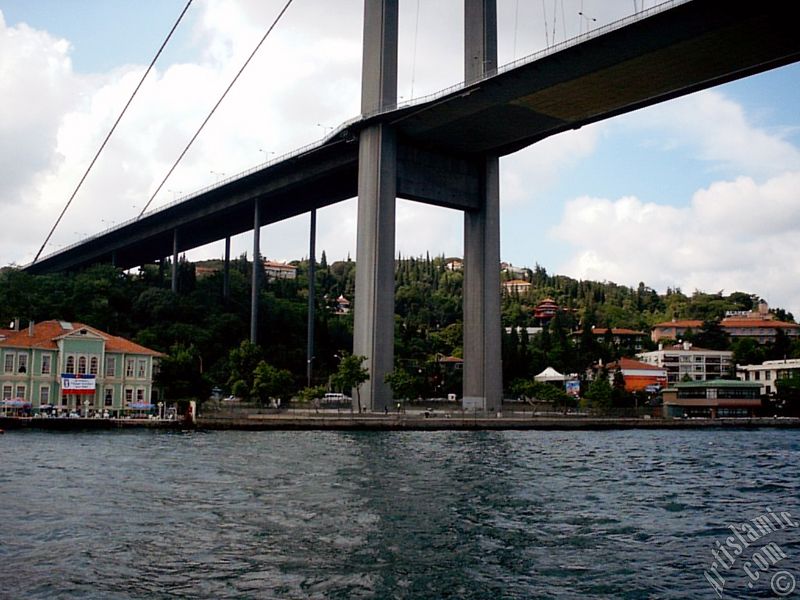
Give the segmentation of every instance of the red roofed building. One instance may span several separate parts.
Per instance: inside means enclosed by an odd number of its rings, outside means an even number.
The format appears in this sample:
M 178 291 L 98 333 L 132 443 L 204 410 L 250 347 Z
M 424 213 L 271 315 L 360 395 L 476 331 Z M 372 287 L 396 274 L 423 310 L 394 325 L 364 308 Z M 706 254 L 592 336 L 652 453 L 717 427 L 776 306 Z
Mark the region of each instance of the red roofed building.
M 505 281 L 502 284 L 503 291 L 508 294 L 523 294 L 527 293 L 530 289 L 532 285 L 531 283 L 524 280 L 516 279 Z
M 663 339 L 677 340 L 683 337 L 688 329 L 695 332 L 701 328 L 703 323 L 701 320 L 680 320 L 674 319 L 671 321 L 655 324 L 652 328 L 651 335 L 652 342 L 658 342 Z
M 792 339 L 797 339 L 800 335 L 800 325 L 776 320 L 769 319 L 739 318 L 730 317 L 721 320 L 721 327 L 733 340 L 744 337 L 749 337 L 754 339 L 761 344 L 773 343 L 778 335 L 777 331 L 783 331 L 784 334 Z
M 753 338 L 761 344 L 774 343 L 779 330 L 792 339 L 800 338 L 800 325 L 776 320 L 760 314 L 753 312 L 743 316 L 727 317 L 721 320 L 720 326 L 733 340 L 744 337 Z M 690 328 L 695 333 L 702 328 L 703 322 L 699 320 L 674 320 L 669 322 L 659 323 L 653 326 L 650 338 L 655 342 L 665 339 L 680 340 Z
M 290 264 L 267 260 L 265 259 L 263 262 L 265 273 L 268 281 L 274 281 L 280 279 L 288 279 L 292 280 L 296 278 L 297 268 Z
M 653 390 L 657 388 L 660 389 L 667 386 L 667 372 L 665 368 L 653 365 L 640 361 L 628 358 L 622 358 L 618 361 L 610 363 L 607 366 L 609 373 L 612 377 L 617 368 L 620 368 L 625 384 L 625 389 L 630 392 L 635 391 L 643 391 L 649 388 Z
M 551 298 L 546 298 L 537 304 L 534 308 L 534 317 L 538 322 L 543 323 L 547 322 L 557 314 L 559 307 L 557 303 Z
M 9 331 L 0 342 L 0 389 L 3 401 L 21 401 L 35 412 L 45 407 L 54 407 L 58 410 L 94 413 L 105 411 L 118 416 L 126 411 L 148 409 L 158 398 L 152 384 L 154 369 L 158 359 L 162 354 L 121 337 L 111 335 L 85 324 L 51 320 L 38 323 L 30 323 L 27 329 Z

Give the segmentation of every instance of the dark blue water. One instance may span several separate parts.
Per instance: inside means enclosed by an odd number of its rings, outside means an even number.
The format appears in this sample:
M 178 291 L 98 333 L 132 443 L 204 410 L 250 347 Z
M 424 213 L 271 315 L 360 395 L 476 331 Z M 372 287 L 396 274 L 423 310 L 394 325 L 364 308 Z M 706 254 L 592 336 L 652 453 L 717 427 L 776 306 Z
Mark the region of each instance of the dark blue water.
M 718 597 L 705 575 L 714 559 L 710 550 L 731 534 L 728 525 L 742 523 L 767 511 L 787 511 L 800 521 L 800 432 L 765 430 L 748 431 L 477 432 L 343 433 L 339 432 L 71 433 L 8 432 L 0 438 L 0 598 L 695 598 Z M 759 540 L 725 571 L 724 597 L 776 597 L 769 584 L 778 572 L 800 579 L 800 528 L 787 527 Z M 741 569 L 745 558 L 771 540 L 787 555 L 752 578 Z

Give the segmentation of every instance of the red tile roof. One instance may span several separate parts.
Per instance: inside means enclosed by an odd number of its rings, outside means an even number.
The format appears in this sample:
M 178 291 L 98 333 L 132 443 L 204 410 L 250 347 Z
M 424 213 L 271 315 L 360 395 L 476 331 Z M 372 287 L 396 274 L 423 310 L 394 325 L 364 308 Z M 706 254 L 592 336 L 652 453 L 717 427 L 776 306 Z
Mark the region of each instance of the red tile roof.
M 698 328 L 702 327 L 703 322 L 700 320 L 677 320 L 673 321 L 669 321 L 656 324 L 652 326 L 655 328 L 683 327 Z
M 518 285 L 529 286 L 532 284 L 531 283 L 524 280 L 518 279 L 514 279 L 503 282 L 503 285 L 508 285 L 506 286 L 514 285 Z
M 127 339 L 109 334 L 85 324 L 74 322 L 69 323 L 55 320 L 50 320 L 34 324 L 33 335 L 29 335 L 29 329 L 25 328 L 20 331 L 11 331 L 6 339 L 0 341 L 0 347 L 29 348 L 57 350 L 57 340 L 77 330 L 85 329 L 105 339 L 107 351 L 113 352 L 159 356 L 163 354 L 135 343 Z
M 793 323 L 784 322 L 775 320 L 739 318 L 726 318 L 721 321 L 721 326 L 725 328 L 732 328 L 736 327 L 745 328 L 796 328 L 800 329 L 800 325 Z
M 633 359 L 623 357 L 618 361 L 610 363 L 606 366 L 610 370 L 616 370 L 618 363 L 622 370 L 640 370 L 665 371 L 664 367 L 660 367 Z
M 457 357 L 449 356 L 447 357 L 442 358 L 438 361 L 441 363 L 464 363 L 463 359 Z

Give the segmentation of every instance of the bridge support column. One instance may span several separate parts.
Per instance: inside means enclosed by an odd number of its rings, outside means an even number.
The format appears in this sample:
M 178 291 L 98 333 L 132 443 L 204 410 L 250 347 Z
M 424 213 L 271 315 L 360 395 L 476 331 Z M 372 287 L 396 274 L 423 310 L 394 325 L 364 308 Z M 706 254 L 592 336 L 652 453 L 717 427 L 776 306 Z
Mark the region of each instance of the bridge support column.
M 477 210 L 465 212 L 464 245 L 464 405 L 490 411 L 500 410 L 502 401 L 502 384 L 500 294 L 499 163 L 498 157 L 486 156 L 481 185 L 481 205 Z M 465 81 L 469 82 L 496 68 L 497 56 L 497 29 L 496 0 L 465 0 Z
M 257 198 L 254 203 L 253 251 L 252 271 L 251 282 L 251 308 L 250 331 L 250 342 L 257 345 L 258 338 L 257 334 L 258 316 L 258 306 L 260 286 L 260 279 L 259 274 L 261 270 L 260 259 L 260 231 L 261 227 L 260 212 L 260 203 Z
M 376 125 L 361 131 L 359 143 L 358 209 L 356 292 L 354 322 L 354 354 L 365 356 L 370 378 L 360 389 L 361 407 L 355 389 L 353 395 L 354 408 L 380 412 L 391 404 L 392 393 L 384 378 L 393 368 L 394 344 L 394 274 L 395 212 L 397 177 L 397 147 L 395 133 L 389 125 Z M 362 82 L 362 113 L 367 114 L 397 105 L 398 0 L 365 0 Z
M 314 357 L 315 315 L 315 274 L 316 270 L 315 255 L 316 227 L 316 209 L 312 209 L 310 213 L 309 245 L 308 294 L 307 344 L 307 367 L 306 374 L 308 387 L 312 386 L 312 373 Z
M 230 297 L 230 235 L 225 238 L 224 262 L 223 269 L 223 299 L 227 302 Z
M 178 289 L 178 230 L 177 228 L 173 230 L 173 247 L 171 271 L 171 288 L 173 293 L 177 293 Z
M 486 158 L 486 169 L 484 185 L 484 204 L 478 211 L 465 211 L 464 244 L 464 390 L 465 405 L 493 412 L 500 409 L 502 400 L 501 326 L 500 285 L 499 178 L 499 162 L 496 157 Z

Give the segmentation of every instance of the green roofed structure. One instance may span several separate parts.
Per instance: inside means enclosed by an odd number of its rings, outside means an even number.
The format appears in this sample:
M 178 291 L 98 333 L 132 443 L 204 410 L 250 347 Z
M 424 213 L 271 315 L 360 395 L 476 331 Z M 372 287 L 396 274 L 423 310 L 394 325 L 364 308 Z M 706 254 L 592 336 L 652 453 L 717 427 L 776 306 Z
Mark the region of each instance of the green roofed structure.
M 663 391 L 664 416 L 673 418 L 696 417 L 712 418 L 727 417 L 755 417 L 762 406 L 760 395 L 760 384 L 746 381 L 717 379 L 703 381 L 689 381 L 674 384 Z

